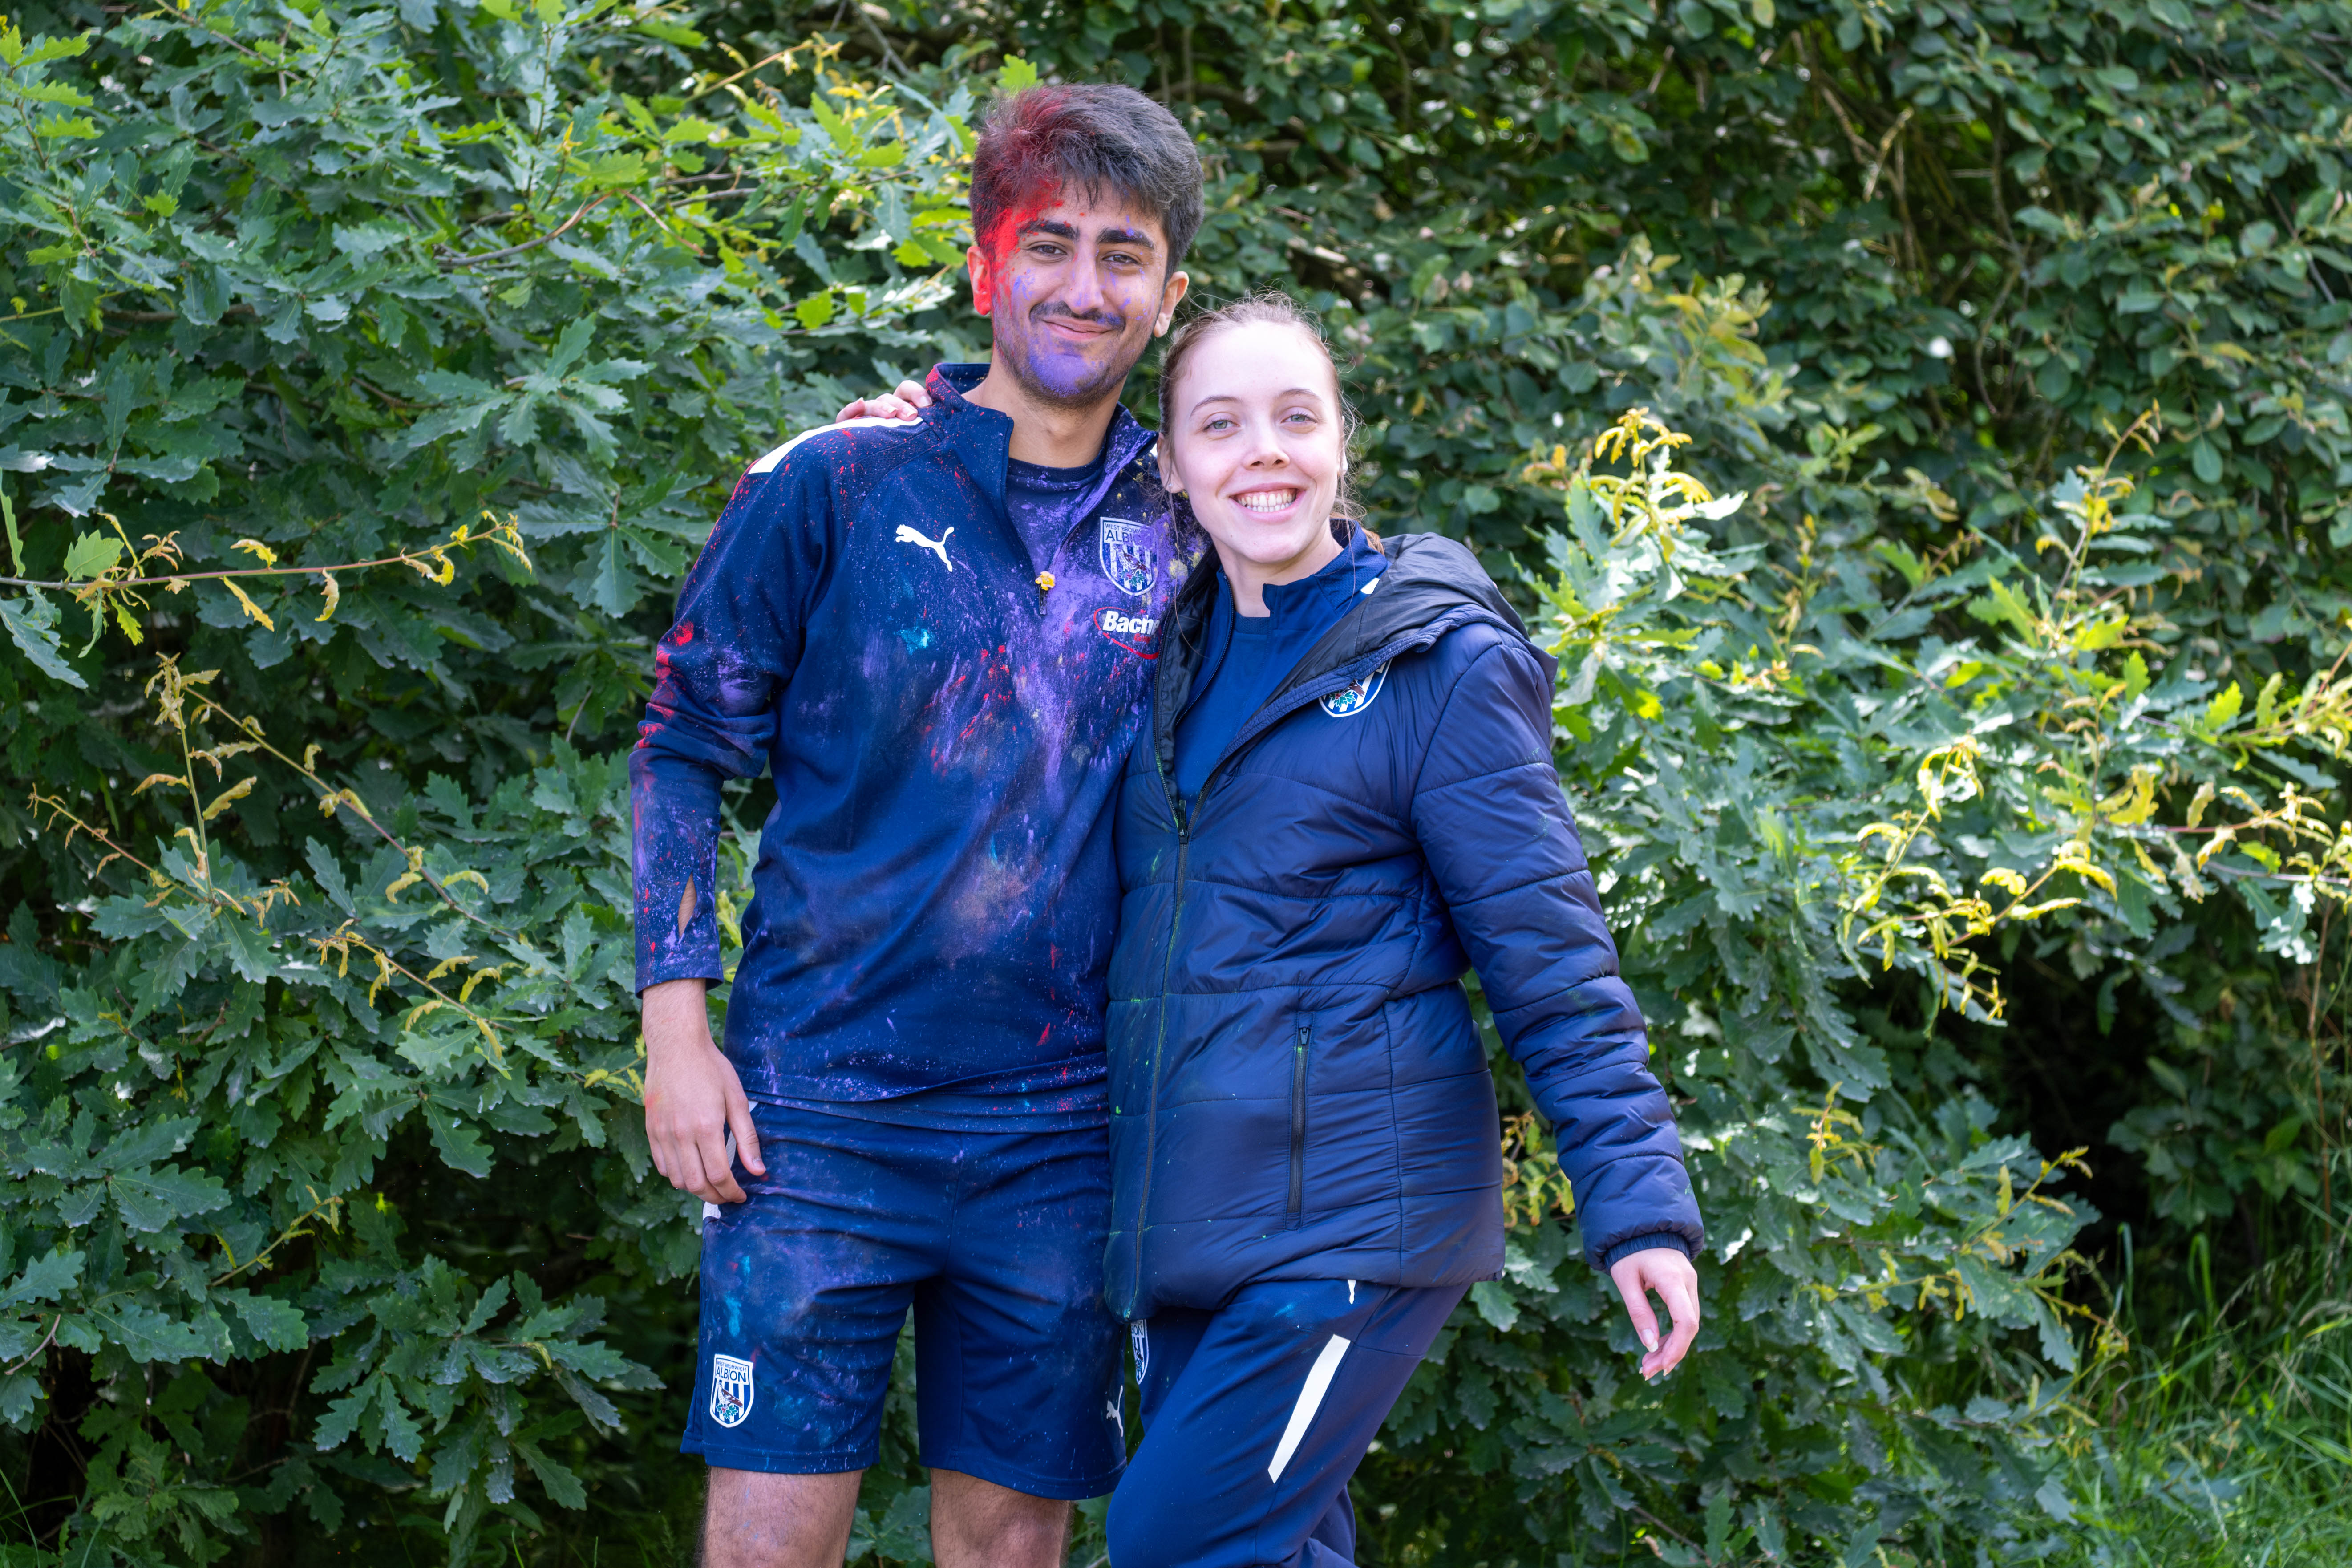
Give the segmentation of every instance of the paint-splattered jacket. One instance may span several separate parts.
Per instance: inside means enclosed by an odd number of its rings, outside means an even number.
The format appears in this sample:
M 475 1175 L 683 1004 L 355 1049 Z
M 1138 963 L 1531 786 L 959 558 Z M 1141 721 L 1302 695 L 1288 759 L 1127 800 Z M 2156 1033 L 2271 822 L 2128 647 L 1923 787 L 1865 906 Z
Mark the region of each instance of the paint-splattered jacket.
M 827 1101 L 873 1100 L 940 1089 L 1081 1110 L 1101 1097 L 1105 979 L 1118 907 L 1109 809 L 1119 771 L 1148 715 L 1152 634 L 1179 574 L 1161 500 L 1139 461 L 1153 438 L 1121 408 L 1108 430 L 1101 485 L 1050 561 L 1032 561 L 1003 505 L 1011 420 L 962 399 L 986 367 L 942 365 L 929 378 L 934 405 L 918 424 L 864 420 L 804 436 L 747 470 L 686 583 L 632 762 L 638 984 L 722 974 L 713 874 L 722 781 L 773 770 L 779 802 L 763 827 L 724 1047 L 751 1095 Z

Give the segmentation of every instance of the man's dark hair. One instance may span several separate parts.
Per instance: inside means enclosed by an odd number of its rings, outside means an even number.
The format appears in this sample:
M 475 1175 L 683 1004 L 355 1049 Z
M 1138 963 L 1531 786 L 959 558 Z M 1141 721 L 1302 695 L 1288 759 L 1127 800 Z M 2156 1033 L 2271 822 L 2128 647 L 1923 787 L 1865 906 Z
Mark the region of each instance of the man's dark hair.
M 1169 273 L 1181 262 L 1202 219 L 1202 173 L 1192 138 L 1167 110 L 1133 88 L 1111 84 L 1055 84 L 1030 87 L 996 100 L 980 128 L 970 187 L 975 237 L 992 254 L 1008 237 L 997 232 L 1009 217 L 1054 200 L 1061 188 L 1077 189 L 1095 200 L 1112 191 L 1158 220 L 1167 239 Z

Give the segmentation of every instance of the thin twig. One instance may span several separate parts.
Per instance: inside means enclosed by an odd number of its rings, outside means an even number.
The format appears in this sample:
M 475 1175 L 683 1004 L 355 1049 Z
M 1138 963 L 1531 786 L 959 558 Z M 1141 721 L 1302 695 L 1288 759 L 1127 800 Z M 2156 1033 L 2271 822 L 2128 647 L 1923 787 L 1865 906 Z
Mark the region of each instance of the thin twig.
M 719 90 L 768 65 L 781 60 L 789 62 L 791 58 L 800 48 L 807 47 L 805 43 L 771 54 L 731 75 L 698 90 L 693 97 L 698 99 Z
M 279 576 L 310 576 L 330 572 L 357 571 L 389 564 L 414 563 L 433 552 L 425 551 L 363 562 L 339 563 L 330 566 L 296 566 L 235 569 L 117 579 L 38 580 L 0 576 L 0 585 L 73 592 L 96 585 L 110 589 L 167 585 L 171 584 L 233 578 Z
M 14 1366 L 7 1368 L 1 1375 L 12 1375 L 28 1366 L 48 1348 L 63 1321 L 64 1313 L 60 1312 L 53 1321 L 47 1332 L 38 1345 L 21 1361 Z
M 247 737 L 261 750 L 298 773 L 342 808 L 351 809 L 389 846 L 406 857 L 411 855 L 410 847 L 383 826 L 359 799 L 354 790 L 334 790 L 312 769 L 264 740 L 257 720 L 240 719 L 201 692 L 190 692 L 193 700 Z M 492 933 L 509 940 L 522 940 L 520 933 L 488 920 L 457 900 L 441 880 L 424 867 L 420 856 L 411 863 L 418 878 L 453 910 Z
M 467 255 L 445 252 L 445 265 L 453 268 L 464 268 L 523 252 L 549 243 L 561 237 L 590 212 L 617 193 L 608 192 L 586 202 L 568 219 L 554 230 L 524 243 L 488 252 Z
M 882 51 L 886 67 L 895 75 L 904 77 L 907 73 L 905 66 L 869 14 L 860 5 L 856 6 L 857 15 Z

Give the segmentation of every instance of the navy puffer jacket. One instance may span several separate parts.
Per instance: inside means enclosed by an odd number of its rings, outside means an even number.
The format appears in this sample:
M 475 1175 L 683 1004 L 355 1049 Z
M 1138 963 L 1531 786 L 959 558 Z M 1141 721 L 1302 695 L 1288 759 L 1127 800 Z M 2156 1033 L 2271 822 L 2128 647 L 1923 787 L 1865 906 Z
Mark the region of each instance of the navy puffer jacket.
M 1391 567 L 1235 736 L 1188 811 L 1172 787 L 1175 720 L 1192 683 L 1217 578 L 1213 560 L 1186 583 L 1160 637 L 1153 729 L 1137 744 L 1119 785 L 1117 843 L 1123 903 L 1108 982 L 1114 1214 L 1107 1255 L 1107 1298 L 1123 1317 L 1148 1318 L 1161 1305 L 1215 1309 L 1244 1283 L 1271 1279 L 1351 1279 L 1405 1287 L 1465 1283 L 1498 1275 L 1503 1255 L 1497 1105 L 1460 977 L 1475 964 L 1499 1030 L 1557 1134 L 1590 1258 L 1596 1264 L 1643 1238 L 1695 1251 L 1704 1237 L 1667 1099 L 1648 1068 L 1645 1026 L 1625 983 L 1551 759 L 1551 666 L 1465 548 L 1433 534 L 1387 539 Z

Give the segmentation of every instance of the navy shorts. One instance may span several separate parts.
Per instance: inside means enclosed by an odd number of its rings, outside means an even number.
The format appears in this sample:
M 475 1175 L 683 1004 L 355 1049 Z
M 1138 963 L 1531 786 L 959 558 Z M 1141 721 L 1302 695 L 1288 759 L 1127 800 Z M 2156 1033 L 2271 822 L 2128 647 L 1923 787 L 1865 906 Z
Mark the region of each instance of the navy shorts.
M 920 1459 L 927 1467 L 963 1472 L 1035 1497 L 1076 1500 L 1110 1492 L 1127 1457 L 1119 1403 L 1124 1333 L 1101 1301 L 1102 1262 L 1109 1207 L 1107 1127 L 1049 1131 L 950 1131 L 761 1103 L 752 1108 L 768 1175 L 756 1181 L 736 1165 L 748 1199 L 704 1220 L 698 1379 L 682 1449 L 719 1468 L 791 1474 L 844 1473 L 874 1464 L 897 1339 L 909 1309 L 914 1314 Z

